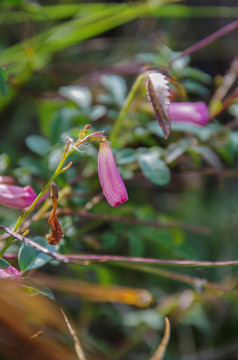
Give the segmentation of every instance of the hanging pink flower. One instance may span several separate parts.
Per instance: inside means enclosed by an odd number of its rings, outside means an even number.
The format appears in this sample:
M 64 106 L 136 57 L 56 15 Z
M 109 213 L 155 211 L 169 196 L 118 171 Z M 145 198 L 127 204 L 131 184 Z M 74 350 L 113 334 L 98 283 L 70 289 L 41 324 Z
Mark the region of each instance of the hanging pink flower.
M 0 204 L 4 206 L 10 207 L 16 209 L 23 209 L 30 206 L 35 199 L 36 198 L 36 194 L 30 185 L 23 187 L 12 185 L 4 184 L 0 184 Z
M 0 279 L 4 279 L 8 278 L 17 280 L 21 280 L 22 276 L 20 272 L 15 268 L 11 266 L 7 267 L 9 268 L 4 269 L 0 269 Z
M 126 188 L 116 166 L 112 151 L 106 140 L 101 142 L 98 156 L 98 171 L 100 183 L 103 191 L 104 196 L 105 196 L 107 201 L 111 206 L 115 207 L 123 203 L 128 200 L 128 196 Z
M 202 101 L 194 103 L 186 102 L 174 102 L 169 105 L 169 111 L 170 117 L 172 122 L 187 122 L 203 126 L 207 124 L 209 120 L 209 113 L 207 105 Z

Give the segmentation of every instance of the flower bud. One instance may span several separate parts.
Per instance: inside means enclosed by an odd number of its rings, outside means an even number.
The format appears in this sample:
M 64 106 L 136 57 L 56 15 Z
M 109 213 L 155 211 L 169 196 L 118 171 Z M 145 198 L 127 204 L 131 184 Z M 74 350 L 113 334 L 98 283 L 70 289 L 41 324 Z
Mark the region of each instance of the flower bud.
M 4 184 L 0 184 L 0 204 L 4 206 L 10 207 L 16 209 L 23 209 L 30 206 L 37 196 L 31 186 L 27 185 L 28 186 L 23 187 L 12 185 Z
M 204 126 L 208 123 L 209 119 L 209 114 L 207 105 L 202 101 L 194 103 L 186 102 L 174 102 L 169 105 L 169 112 L 171 120 L 171 122 L 186 122 Z
M 116 166 L 112 151 L 106 140 L 101 142 L 98 156 L 98 172 L 100 183 L 103 191 L 104 197 L 105 195 L 107 201 L 111 206 L 115 207 L 123 203 L 128 200 L 128 196 L 126 188 Z
M 0 269 L 0 279 L 4 279 L 9 278 L 17 280 L 21 280 L 22 277 L 20 272 L 15 268 L 11 266 L 7 267 L 9 268 L 4 269 Z

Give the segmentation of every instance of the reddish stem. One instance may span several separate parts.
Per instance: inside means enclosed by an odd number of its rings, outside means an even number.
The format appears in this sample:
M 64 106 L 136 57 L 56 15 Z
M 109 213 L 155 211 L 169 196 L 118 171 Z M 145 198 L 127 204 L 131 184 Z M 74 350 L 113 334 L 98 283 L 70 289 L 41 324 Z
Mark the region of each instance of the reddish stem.
M 188 267 L 213 267 L 234 266 L 238 266 L 238 260 L 220 261 L 210 262 L 212 261 L 204 261 L 182 260 L 168 260 L 148 258 L 132 257 L 121 256 L 113 255 L 93 255 L 89 254 L 85 255 L 68 254 L 64 256 L 68 259 L 74 259 L 92 261 L 110 261 L 123 262 L 138 263 L 155 264 L 164 265 Z
M 174 62 L 179 59 L 183 57 L 188 56 L 198 51 L 211 43 L 227 34 L 232 31 L 238 28 L 238 20 L 235 21 L 229 24 L 199 41 L 193 45 L 186 49 L 177 56 L 174 58 L 169 62 L 169 67 Z

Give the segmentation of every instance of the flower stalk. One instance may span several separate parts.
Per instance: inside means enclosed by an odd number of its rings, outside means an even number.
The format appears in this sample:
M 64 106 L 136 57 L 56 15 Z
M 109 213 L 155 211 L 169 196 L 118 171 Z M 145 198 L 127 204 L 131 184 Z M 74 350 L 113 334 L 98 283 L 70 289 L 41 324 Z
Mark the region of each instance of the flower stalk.
M 136 93 L 145 77 L 145 74 L 140 74 L 135 81 L 130 91 L 129 92 L 127 97 L 116 121 L 112 131 L 110 140 L 111 142 L 111 146 L 113 147 L 117 147 L 118 145 L 118 136 L 121 128 L 128 112 Z
M 101 138 L 103 133 L 104 132 L 99 132 L 94 134 L 96 135 L 94 138 L 93 134 L 86 136 L 87 132 L 91 125 L 86 125 L 83 131 L 80 130 L 79 137 L 74 146 L 70 147 L 71 141 L 68 139 L 61 159 L 54 173 L 41 191 L 29 207 L 25 210 L 22 213 L 18 219 L 13 229 L 12 228 L 13 232 L 16 232 L 24 221 L 33 210 L 37 204 L 42 198 L 49 189 L 56 178 L 65 171 L 72 165 L 72 161 L 64 167 L 63 166 L 66 160 L 73 151 L 87 141 L 92 141 L 96 138 Z M 14 237 L 10 236 L 3 247 L 0 252 L 0 259 L 7 250 L 14 242 Z

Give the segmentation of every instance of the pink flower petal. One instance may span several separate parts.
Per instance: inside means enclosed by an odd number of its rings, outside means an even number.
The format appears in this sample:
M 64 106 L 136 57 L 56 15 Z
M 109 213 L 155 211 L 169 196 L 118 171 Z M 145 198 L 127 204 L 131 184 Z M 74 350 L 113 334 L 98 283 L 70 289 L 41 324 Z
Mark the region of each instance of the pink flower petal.
M 23 209 L 30 206 L 35 199 L 36 198 L 36 194 L 30 185 L 23 187 L 13 185 L 1 184 L 0 185 L 0 204 L 9 207 L 16 209 Z
M 15 268 L 11 266 L 7 267 L 9 268 L 4 269 L 0 269 L 0 279 L 8 278 L 17 280 L 21 280 L 22 276 L 20 272 Z
M 122 179 L 119 173 L 110 147 L 106 141 L 101 142 L 99 151 L 98 160 L 98 171 L 100 183 L 102 187 L 103 193 L 107 201 L 110 205 L 114 207 L 124 203 L 124 202 L 128 200 L 128 196 L 126 188 Z
M 187 122 L 192 123 L 203 126 L 207 124 L 209 120 L 209 114 L 207 105 L 202 101 L 194 103 L 186 102 L 174 102 L 169 105 L 169 111 L 170 117 L 172 122 Z

